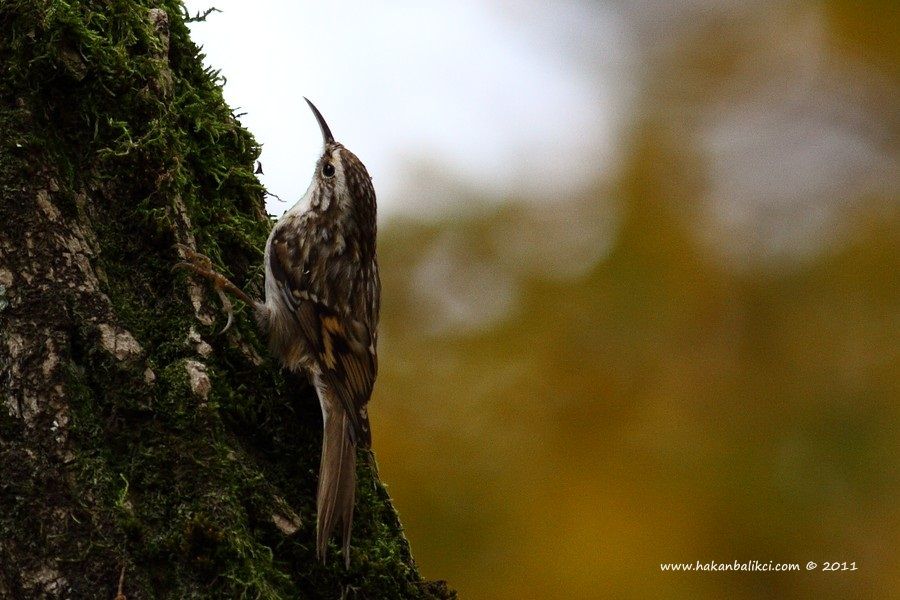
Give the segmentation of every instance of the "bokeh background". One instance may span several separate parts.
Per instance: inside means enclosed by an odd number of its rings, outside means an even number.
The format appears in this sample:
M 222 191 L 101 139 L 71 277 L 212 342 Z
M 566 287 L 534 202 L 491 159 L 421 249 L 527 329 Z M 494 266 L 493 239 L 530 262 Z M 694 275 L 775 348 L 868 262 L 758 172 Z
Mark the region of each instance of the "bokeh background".
M 900 10 L 895 2 L 619 1 L 397 3 L 220 1 L 206 22 L 193 25 L 194 36 L 226 80 L 225 95 L 263 145 L 264 182 L 273 194 L 268 210 L 277 217 L 305 191 L 319 149 L 320 135 L 300 96 L 315 100 L 336 133 L 370 168 L 380 200 L 380 256 L 384 287 L 380 372 L 372 411 L 378 460 L 424 575 L 448 579 L 466 599 L 568 598 L 888 598 L 900 588 L 900 230 L 898 148 L 900 125 Z M 801 573 L 663 573 L 660 562 L 800 562 Z M 855 572 L 804 572 L 807 561 L 856 562 Z M 192 14 L 212 4 L 190 0 Z

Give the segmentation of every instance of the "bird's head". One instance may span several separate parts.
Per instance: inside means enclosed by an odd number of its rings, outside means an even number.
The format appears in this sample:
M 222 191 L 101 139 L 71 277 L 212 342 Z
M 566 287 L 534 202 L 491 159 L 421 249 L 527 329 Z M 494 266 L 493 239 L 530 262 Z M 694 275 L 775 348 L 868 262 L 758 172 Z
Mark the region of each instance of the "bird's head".
M 370 222 L 374 224 L 376 205 L 375 193 L 370 177 L 366 168 L 356 155 L 337 142 L 323 116 L 313 103 L 304 98 L 312 111 L 320 127 L 323 139 L 323 151 L 318 161 L 310 190 L 309 208 L 318 212 L 332 214 L 336 217 L 351 217 L 361 225 Z

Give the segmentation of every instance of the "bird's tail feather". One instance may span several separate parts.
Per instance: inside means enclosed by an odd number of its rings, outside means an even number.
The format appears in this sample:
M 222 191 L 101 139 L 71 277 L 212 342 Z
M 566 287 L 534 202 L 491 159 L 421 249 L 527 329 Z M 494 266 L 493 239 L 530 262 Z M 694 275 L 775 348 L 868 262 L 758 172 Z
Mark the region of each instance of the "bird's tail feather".
M 346 567 L 349 568 L 350 558 L 349 550 L 354 507 L 356 480 L 356 445 L 350 438 L 350 420 L 341 407 L 334 407 L 329 414 L 325 414 L 322 451 L 317 498 L 317 556 L 324 562 L 326 557 L 327 545 L 330 536 L 337 524 L 341 522 L 343 537 L 343 551 Z

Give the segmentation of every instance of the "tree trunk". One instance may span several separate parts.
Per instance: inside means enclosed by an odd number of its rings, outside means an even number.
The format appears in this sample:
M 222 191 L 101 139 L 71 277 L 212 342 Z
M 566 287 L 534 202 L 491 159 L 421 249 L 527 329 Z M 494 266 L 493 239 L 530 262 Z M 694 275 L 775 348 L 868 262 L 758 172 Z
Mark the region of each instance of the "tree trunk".
M 445 583 L 421 581 L 387 493 L 361 460 L 351 569 L 347 572 L 334 543 L 326 567 L 315 560 L 315 494 L 322 420 L 314 394 L 302 380 L 283 373 L 269 355 L 247 307 L 238 306 L 235 325 L 225 334 L 221 300 L 205 283 L 173 270 L 182 243 L 210 256 L 218 268 L 259 297 L 263 246 L 271 223 L 264 211 L 264 191 L 252 172 L 260 148 L 223 102 L 217 74 L 204 69 L 177 0 L 97 2 L 50 0 L 0 0 L 0 501 L 0 598 L 232 598 L 453 598 Z

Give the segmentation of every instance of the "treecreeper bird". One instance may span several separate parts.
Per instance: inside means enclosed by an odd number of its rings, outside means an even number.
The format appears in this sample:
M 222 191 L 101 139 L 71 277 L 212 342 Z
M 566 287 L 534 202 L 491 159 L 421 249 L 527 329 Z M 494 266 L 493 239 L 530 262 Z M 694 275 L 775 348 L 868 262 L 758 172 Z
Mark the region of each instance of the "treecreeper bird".
M 377 333 L 380 297 L 380 284 L 376 254 L 376 198 L 371 179 L 363 163 L 351 152 L 335 140 L 319 110 L 307 99 L 321 130 L 324 146 L 311 182 L 304 196 L 275 223 L 265 247 L 265 302 L 254 300 L 217 272 L 206 257 L 182 246 L 181 250 L 187 261 L 179 264 L 211 280 L 217 289 L 228 291 L 254 308 L 259 325 L 268 335 L 270 349 L 287 369 L 305 374 L 316 389 L 323 417 L 323 439 L 317 495 L 317 555 L 324 563 L 328 539 L 336 526 L 341 526 L 345 564 L 349 568 L 349 550 L 355 498 L 357 448 L 370 450 L 371 436 L 367 409 L 377 372 Z

